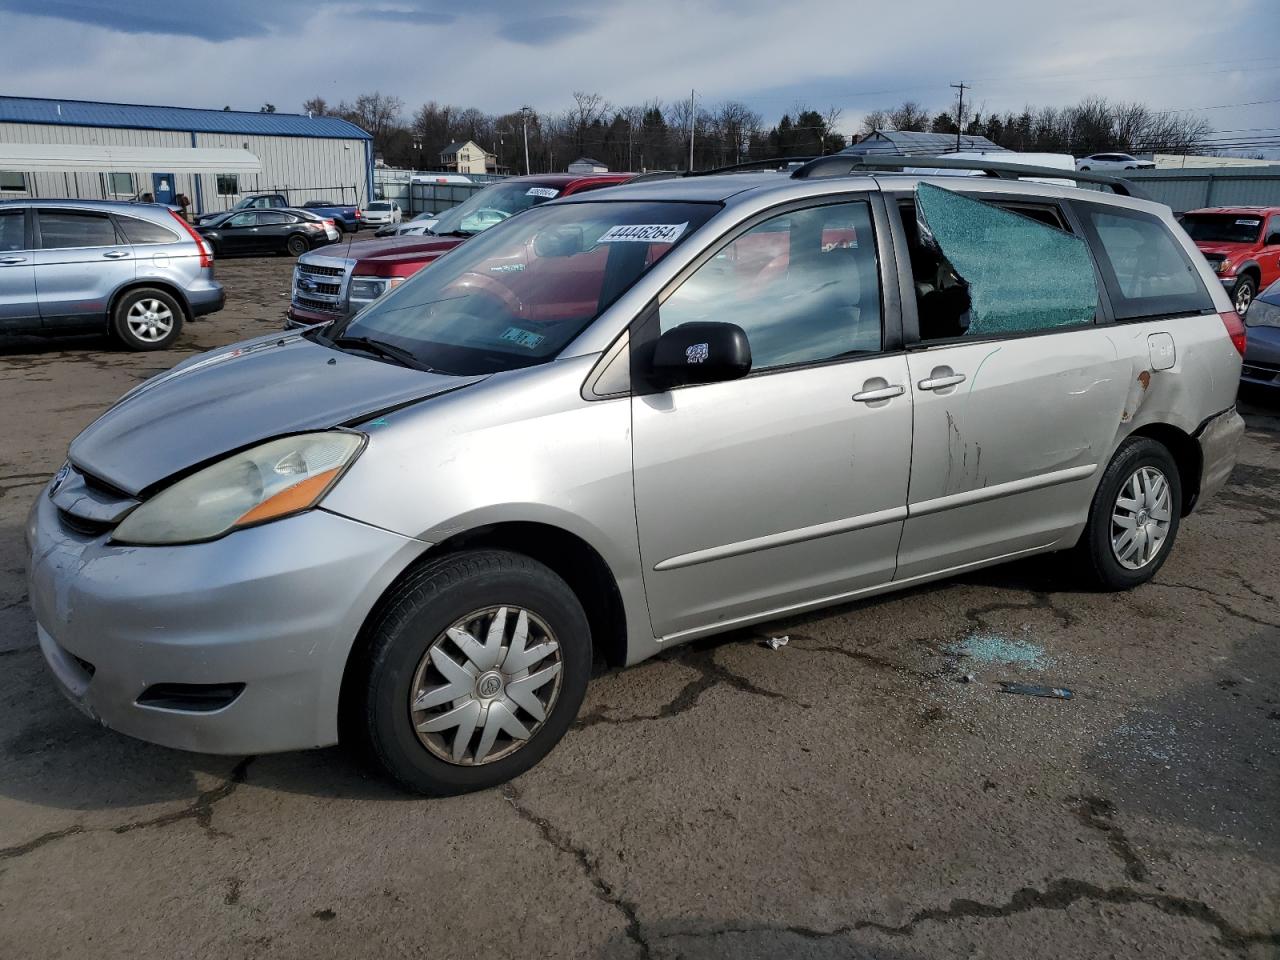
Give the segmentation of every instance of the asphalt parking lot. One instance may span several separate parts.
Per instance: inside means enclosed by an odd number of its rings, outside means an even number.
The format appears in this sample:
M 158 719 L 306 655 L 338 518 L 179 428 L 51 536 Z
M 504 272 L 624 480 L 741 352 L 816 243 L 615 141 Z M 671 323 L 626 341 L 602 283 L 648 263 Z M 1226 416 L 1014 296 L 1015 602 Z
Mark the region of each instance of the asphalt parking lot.
M 949 957 L 1280 957 L 1280 425 L 1280 407 L 1248 406 L 1250 428 L 1230 487 L 1184 522 L 1174 554 L 1153 583 L 1127 595 L 1078 593 L 1057 563 L 1031 561 L 698 644 L 594 681 L 578 724 L 544 763 L 506 789 L 449 800 L 422 800 L 401 794 L 340 749 L 265 757 L 203 757 L 144 744 L 94 726 L 63 700 L 45 674 L 25 593 L 22 523 L 34 494 L 61 463 L 70 438 L 128 387 L 188 355 L 280 327 L 292 261 L 268 258 L 218 262 L 230 298 L 225 311 L 190 325 L 172 352 L 126 354 L 99 338 L 0 342 L 0 958 L 97 957 L 847 957 L 904 960 Z M 1004 694 L 1000 680 L 1070 689 L 1071 699 Z

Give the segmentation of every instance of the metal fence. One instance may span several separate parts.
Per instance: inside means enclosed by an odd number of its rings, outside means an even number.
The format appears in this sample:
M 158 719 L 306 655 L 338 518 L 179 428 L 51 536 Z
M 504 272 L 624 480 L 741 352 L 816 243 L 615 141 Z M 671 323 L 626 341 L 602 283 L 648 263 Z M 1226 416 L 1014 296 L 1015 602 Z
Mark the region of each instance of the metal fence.
M 411 178 L 417 176 L 428 178 L 444 176 L 440 171 L 375 170 L 375 197 L 398 202 L 407 217 L 428 211 L 438 213 L 464 202 L 481 189 L 506 178 L 502 176 L 471 174 L 465 175 L 470 182 L 439 183 L 435 182 L 412 182 Z
M 1204 207 L 1223 206 L 1280 206 L 1280 165 L 1273 166 L 1127 170 L 1117 173 L 1134 182 L 1153 199 L 1166 204 L 1179 213 Z

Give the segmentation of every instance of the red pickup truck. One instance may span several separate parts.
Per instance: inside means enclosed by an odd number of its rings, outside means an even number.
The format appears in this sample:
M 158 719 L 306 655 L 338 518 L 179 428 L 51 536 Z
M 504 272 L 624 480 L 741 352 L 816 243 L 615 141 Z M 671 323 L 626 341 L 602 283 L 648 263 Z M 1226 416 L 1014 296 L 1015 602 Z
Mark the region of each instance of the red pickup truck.
M 1187 213 L 1181 218 L 1182 225 L 1214 269 L 1226 290 L 1232 295 L 1238 315 L 1244 316 L 1258 293 L 1280 278 L 1280 206 L 1242 206 L 1198 209 Z
M 584 175 L 552 174 L 508 178 L 480 191 L 460 205 L 444 212 L 428 234 L 420 236 L 402 236 L 348 247 L 344 256 L 334 247 L 301 256 L 295 266 L 291 303 L 287 316 L 286 327 L 308 326 L 349 316 L 403 282 L 419 270 L 474 235 L 522 211 L 555 198 L 624 183 L 635 175 L 628 173 Z

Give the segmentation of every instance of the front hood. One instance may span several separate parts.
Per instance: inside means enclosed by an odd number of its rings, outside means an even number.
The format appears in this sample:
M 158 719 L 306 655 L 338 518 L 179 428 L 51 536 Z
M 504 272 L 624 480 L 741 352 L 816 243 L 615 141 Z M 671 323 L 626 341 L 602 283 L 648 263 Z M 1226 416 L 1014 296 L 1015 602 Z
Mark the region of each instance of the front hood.
M 166 478 L 233 451 L 282 435 L 329 428 L 485 379 L 428 373 L 323 347 L 299 335 L 274 335 L 198 356 L 142 384 L 86 428 L 71 444 L 69 457 L 77 467 L 134 496 Z
M 415 255 L 420 259 L 426 256 L 438 256 L 464 242 L 462 238 L 409 235 L 391 238 L 380 242 L 361 243 L 358 249 L 358 262 L 363 265 L 371 261 L 384 260 L 402 260 Z
M 1197 247 L 1205 256 L 1216 255 L 1235 260 L 1247 255 L 1254 249 L 1254 244 L 1213 242 L 1204 241 L 1195 243 Z

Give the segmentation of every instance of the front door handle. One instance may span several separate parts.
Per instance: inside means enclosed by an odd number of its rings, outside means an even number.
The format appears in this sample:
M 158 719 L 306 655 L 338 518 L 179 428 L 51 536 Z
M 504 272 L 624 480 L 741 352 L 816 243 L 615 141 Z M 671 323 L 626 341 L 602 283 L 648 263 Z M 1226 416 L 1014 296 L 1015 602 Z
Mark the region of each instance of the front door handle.
M 129 252 L 125 251 L 113 250 L 114 251 L 109 251 L 103 254 L 103 258 L 114 259 L 121 259 L 129 256 Z
M 953 374 L 945 376 L 933 376 L 923 379 L 918 382 L 918 386 L 921 390 L 932 391 L 944 389 L 950 387 L 955 386 L 965 381 L 966 376 L 962 374 Z
M 6 257 L 0 258 L 0 265 L 14 265 L 27 262 L 27 258 L 15 256 Z
M 889 385 L 883 387 L 865 390 L 853 395 L 852 399 L 857 402 L 868 403 L 891 399 L 902 395 L 906 392 L 903 385 Z

